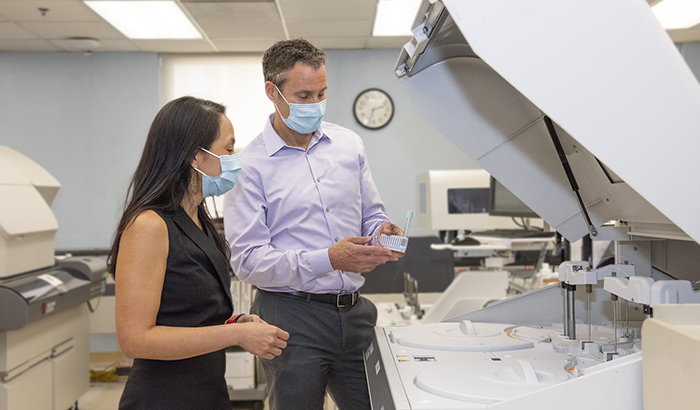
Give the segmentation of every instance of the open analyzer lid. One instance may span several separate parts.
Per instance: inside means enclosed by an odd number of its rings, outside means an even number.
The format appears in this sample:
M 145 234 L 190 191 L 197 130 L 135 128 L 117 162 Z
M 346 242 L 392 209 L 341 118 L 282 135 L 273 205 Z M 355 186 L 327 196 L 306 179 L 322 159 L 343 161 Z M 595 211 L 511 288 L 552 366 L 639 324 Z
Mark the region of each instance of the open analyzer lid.
M 646 237 L 700 241 L 700 86 L 645 1 L 581 2 L 501 0 L 424 0 L 413 26 L 414 38 L 404 46 L 395 70 L 417 108 L 427 120 L 571 242 L 593 231 L 593 239 L 623 240 Z

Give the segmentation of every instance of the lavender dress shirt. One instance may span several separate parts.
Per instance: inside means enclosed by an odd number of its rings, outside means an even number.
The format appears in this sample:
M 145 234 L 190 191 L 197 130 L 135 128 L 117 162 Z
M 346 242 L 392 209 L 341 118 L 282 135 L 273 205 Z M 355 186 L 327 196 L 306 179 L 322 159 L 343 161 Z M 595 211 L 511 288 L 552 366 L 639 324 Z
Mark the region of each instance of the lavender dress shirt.
M 312 137 L 308 150 L 287 145 L 272 127 L 275 115 L 271 115 L 263 131 L 241 153 L 242 170 L 235 186 L 225 197 L 224 216 L 226 236 L 231 248 L 231 265 L 239 279 L 265 290 L 277 292 L 303 291 L 313 293 L 349 293 L 359 290 L 365 279 L 358 273 L 333 270 L 327 249 L 347 236 L 373 236 L 382 223 L 390 221 L 371 175 L 363 143 L 360 137 L 352 131 L 331 123 L 323 122 L 320 128 Z

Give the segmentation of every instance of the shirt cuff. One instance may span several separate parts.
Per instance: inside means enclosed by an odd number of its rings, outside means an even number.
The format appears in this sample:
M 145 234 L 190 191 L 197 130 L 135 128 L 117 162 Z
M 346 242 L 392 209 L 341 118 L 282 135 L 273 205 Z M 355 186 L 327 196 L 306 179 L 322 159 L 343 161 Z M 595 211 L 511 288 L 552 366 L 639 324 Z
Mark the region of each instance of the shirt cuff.
M 371 246 L 373 246 L 377 244 L 376 238 L 377 239 L 378 232 L 382 225 L 386 222 L 391 222 L 389 221 L 379 221 L 377 225 L 373 230 L 371 236 L 372 236 L 372 240 L 370 243 Z
M 306 256 L 311 272 L 316 276 L 330 272 L 334 270 L 330 261 L 329 253 L 327 248 L 308 252 Z

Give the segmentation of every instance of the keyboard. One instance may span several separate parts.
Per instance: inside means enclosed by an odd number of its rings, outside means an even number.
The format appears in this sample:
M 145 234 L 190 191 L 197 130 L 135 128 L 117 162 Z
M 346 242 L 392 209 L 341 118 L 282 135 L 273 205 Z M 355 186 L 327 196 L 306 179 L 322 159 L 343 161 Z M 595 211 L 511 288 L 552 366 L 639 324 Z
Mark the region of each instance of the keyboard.
M 555 236 L 556 232 L 545 232 L 537 230 L 511 229 L 494 229 L 496 230 L 491 230 L 476 232 L 472 232 L 471 235 L 476 236 L 481 236 L 501 238 L 512 239 L 546 238 L 551 238 Z

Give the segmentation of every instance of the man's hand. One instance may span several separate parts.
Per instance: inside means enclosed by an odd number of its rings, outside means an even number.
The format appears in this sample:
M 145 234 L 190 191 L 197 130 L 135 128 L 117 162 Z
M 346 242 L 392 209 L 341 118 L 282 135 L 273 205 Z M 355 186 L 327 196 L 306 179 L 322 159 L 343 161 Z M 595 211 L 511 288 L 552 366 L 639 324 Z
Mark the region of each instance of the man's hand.
M 389 261 L 397 261 L 399 257 L 389 250 L 382 247 L 372 246 L 364 246 L 372 241 L 372 237 L 347 237 L 328 249 L 329 256 L 333 269 L 357 273 L 367 273 L 372 271 L 377 266 L 385 263 Z
M 266 323 L 265 321 L 261 319 L 258 315 L 252 314 L 246 314 L 244 315 L 243 315 L 238 319 L 236 323 Z
M 381 246 L 380 241 L 381 235 L 391 235 L 404 236 L 404 232 L 396 225 L 390 222 L 386 222 L 381 225 L 377 231 L 376 245 Z M 403 253 L 391 251 L 397 257 L 402 257 L 406 254 Z

